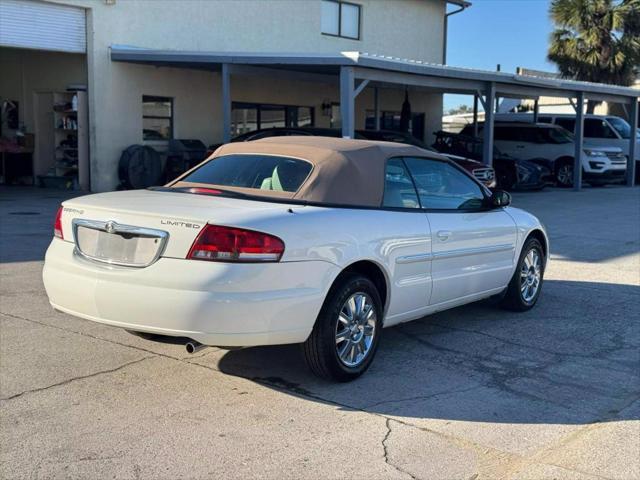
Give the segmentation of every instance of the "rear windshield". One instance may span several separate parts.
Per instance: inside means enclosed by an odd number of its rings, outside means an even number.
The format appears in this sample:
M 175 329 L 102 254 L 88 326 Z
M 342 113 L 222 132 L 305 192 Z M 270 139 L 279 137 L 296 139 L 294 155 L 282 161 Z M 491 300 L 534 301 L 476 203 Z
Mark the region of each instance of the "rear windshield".
M 180 180 L 184 182 L 188 182 L 271 191 L 296 192 L 311 172 L 312 166 L 309 162 L 294 158 L 272 155 L 246 154 L 233 154 L 216 157 Z

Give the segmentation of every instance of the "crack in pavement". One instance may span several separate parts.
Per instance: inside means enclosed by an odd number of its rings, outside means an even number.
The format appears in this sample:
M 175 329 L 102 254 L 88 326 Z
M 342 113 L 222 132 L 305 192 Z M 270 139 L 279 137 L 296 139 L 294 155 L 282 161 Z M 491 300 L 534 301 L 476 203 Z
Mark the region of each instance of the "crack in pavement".
M 495 388 L 521 398 L 565 408 L 565 404 L 536 394 L 519 390 L 510 385 L 509 382 L 522 379 L 541 380 L 551 385 L 562 387 L 570 386 L 589 394 L 607 397 L 613 399 L 608 393 L 608 389 L 572 382 L 567 378 L 563 378 L 560 383 L 546 373 L 549 369 L 560 364 L 566 356 L 580 364 L 581 355 L 566 355 L 549 351 L 553 358 L 546 361 L 539 361 L 539 365 L 522 366 L 515 358 L 515 363 L 502 359 L 495 358 L 493 350 L 484 355 L 476 355 L 435 344 L 419 336 L 407 332 L 405 328 L 397 328 L 397 333 L 418 343 L 436 351 L 444 353 L 453 357 L 445 360 L 440 358 L 433 359 L 434 362 L 447 366 L 455 365 L 461 368 L 469 369 L 473 373 L 485 374 L 491 377 L 489 381 L 484 382 L 485 386 Z M 445 325 L 433 324 L 439 327 L 467 333 L 477 333 L 483 335 L 483 332 L 444 326 Z M 514 343 L 489 334 L 484 335 L 506 344 Z M 616 338 L 613 338 L 614 345 L 606 348 L 607 352 L 618 346 Z M 526 347 L 526 345 L 515 344 L 520 347 Z M 636 394 L 640 392 L 632 391 L 628 393 Z M 541 350 L 534 347 L 527 347 L 536 350 Z M 630 372 L 619 372 L 629 374 Z M 488 366 L 486 362 L 491 362 Z
M 532 401 L 550 403 L 548 404 L 557 405 L 546 399 L 529 393 L 516 390 L 508 386 L 506 382 L 512 379 L 525 378 L 527 374 L 537 371 L 544 370 L 558 362 L 554 361 L 546 363 L 537 366 L 520 367 L 518 366 L 514 367 L 505 362 L 501 362 L 493 357 L 495 349 L 482 356 L 475 355 L 434 344 L 422 338 L 398 329 L 397 332 L 419 344 L 423 345 L 431 349 L 451 355 L 454 359 L 447 359 L 437 358 L 432 361 L 448 367 L 454 365 L 458 367 L 470 370 L 474 373 L 487 374 L 491 379 L 485 382 L 485 386 L 498 389 L 512 394 L 512 395 Z M 481 362 L 491 361 L 499 364 L 500 368 L 489 366 Z
M 416 400 L 425 400 L 435 398 L 439 396 L 454 394 L 465 393 L 474 390 L 479 389 L 484 387 L 484 385 L 474 385 L 476 386 L 456 390 L 444 391 L 432 394 L 422 395 L 411 397 L 381 401 L 363 406 L 362 409 L 366 410 L 367 409 L 382 405 L 406 402 Z
M 389 458 L 389 453 L 387 443 L 391 434 L 391 421 L 393 421 L 391 418 L 385 417 L 386 419 L 385 425 L 387 429 L 387 431 L 381 443 L 383 448 L 384 459 L 385 463 L 393 468 L 399 472 L 409 476 L 412 479 L 417 480 L 418 477 L 403 469 L 391 462 Z
M 432 324 L 447 330 L 474 334 L 483 336 L 497 340 L 505 344 L 517 347 L 524 348 L 562 357 L 574 358 L 583 358 L 592 359 L 593 355 L 559 352 L 539 347 L 516 342 L 488 333 L 476 330 L 456 327 L 452 327 L 448 325 L 444 325 L 437 323 Z
M 126 363 L 114 368 L 100 371 L 85 375 L 71 378 L 51 385 L 24 391 L 4 398 L 0 398 L 0 401 L 8 401 L 22 396 L 28 394 L 47 390 L 59 386 L 65 385 L 75 381 L 95 377 L 103 374 L 112 373 L 127 367 L 131 365 L 136 364 L 148 359 L 153 358 L 152 356 L 147 356 L 136 360 Z

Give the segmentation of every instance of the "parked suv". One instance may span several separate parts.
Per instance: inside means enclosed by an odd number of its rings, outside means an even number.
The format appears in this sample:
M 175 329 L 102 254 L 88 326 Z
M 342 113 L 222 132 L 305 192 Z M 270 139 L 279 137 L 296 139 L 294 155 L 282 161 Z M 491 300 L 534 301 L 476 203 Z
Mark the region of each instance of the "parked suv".
M 508 122 L 497 121 L 494 127 L 494 143 L 504 153 L 519 159 L 541 162 L 554 173 L 557 186 L 564 187 L 573 186 L 574 148 L 574 135 L 560 126 L 546 123 Z M 581 159 L 584 181 L 593 185 L 600 185 L 624 181 L 626 170 L 626 158 L 619 147 L 596 147 L 590 146 L 583 148 Z M 473 125 L 467 125 L 461 133 L 468 135 L 473 135 Z M 483 131 L 483 125 L 479 124 L 479 132 Z
M 611 146 L 620 148 L 627 157 L 629 153 L 629 141 L 631 137 L 631 127 L 627 121 L 620 117 L 609 115 L 604 115 L 586 114 L 584 122 L 584 144 L 590 146 Z M 539 114 L 539 122 L 558 125 L 573 133 L 575 130 L 575 114 L 546 114 Z M 533 118 L 533 114 L 529 113 L 505 113 L 507 114 L 496 114 L 496 121 L 519 121 L 532 122 Z M 636 131 L 636 143 L 635 160 L 640 162 L 640 131 Z
M 494 145 L 492 164 L 495 171 L 498 188 L 508 190 L 530 190 L 541 189 L 548 185 L 553 183 L 553 176 L 548 168 L 538 162 L 518 159 L 504 154 Z M 457 134 L 441 131 L 435 132 L 436 140 L 432 147 L 445 155 L 456 155 L 479 161 L 483 159 L 483 139 L 461 134 Z
M 610 146 L 620 148 L 625 156 L 629 159 L 629 141 L 631 137 L 631 127 L 627 121 L 620 117 L 609 115 L 604 115 L 586 114 L 584 122 L 584 144 L 588 146 Z M 575 114 L 543 114 L 539 116 L 539 122 L 555 124 L 560 126 L 571 132 L 575 132 Z M 636 171 L 636 183 L 640 182 L 640 131 L 636 131 L 636 147 L 635 151 Z M 532 122 L 532 114 L 520 114 L 504 114 L 498 116 L 508 119 L 520 120 L 519 116 L 523 116 Z

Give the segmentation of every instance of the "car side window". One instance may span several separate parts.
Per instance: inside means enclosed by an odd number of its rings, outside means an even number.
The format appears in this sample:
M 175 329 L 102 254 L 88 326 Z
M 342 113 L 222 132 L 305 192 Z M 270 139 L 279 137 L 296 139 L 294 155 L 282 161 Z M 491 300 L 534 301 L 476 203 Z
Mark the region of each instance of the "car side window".
M 418 190 L 419 197 L 422 208 L 441 210 L 470 210 L 483 208 L 485 196 L 480 186 L 466 174 L 447 162 L 424 158 L 408 157 L 404 159 Z
M 497 124 L 494 128 L 494 134 L 495 140 L 510 141 L 518 141 L 519 137 L 517 129 L 509 126 L 497 126 Z
M 420 206 L 414 185 L 408 172 L 401 158 L 392 158 L 387 161 L 385 173 L 385 182 L 383 203 L 383 207 L 394 208 L 420 208 Z
M 592 138 L 600 138 L 613 139 L 617 138 L 615 134 L 605 121 L 601 119 L 593 118 L 588 118 L 584 120 L 584 136 Z
M 564 128 L 568 131 L 572 133 L 574 133 L 575 127 L 575 119 L 569 118 L 557 118 L 555 123 L 560 126 Z
M 546 143 L 544 136 L 543 128 L 533 127 L 523 127 L 521 130 L 521 141 L 529 143 Z
M 494 138 L 497 140 L 505 140 L 511 142 L 522 142 L 531 141 L 524 138 L 523 129 L 520 127 L 504 126 L 504 127 L 496 125 L 494 128 Z

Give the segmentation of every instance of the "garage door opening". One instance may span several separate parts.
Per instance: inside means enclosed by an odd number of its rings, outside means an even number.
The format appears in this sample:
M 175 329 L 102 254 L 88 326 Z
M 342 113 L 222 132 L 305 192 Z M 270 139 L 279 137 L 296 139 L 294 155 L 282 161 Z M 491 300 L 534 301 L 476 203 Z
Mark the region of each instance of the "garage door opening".
M 89 145 L 86 43 L 86 13 L 84 9 L 32 1 L 0 0 L 0 123 L 0 183 L 7 185 L 30 185 L 78 190 L 89 190 Z

